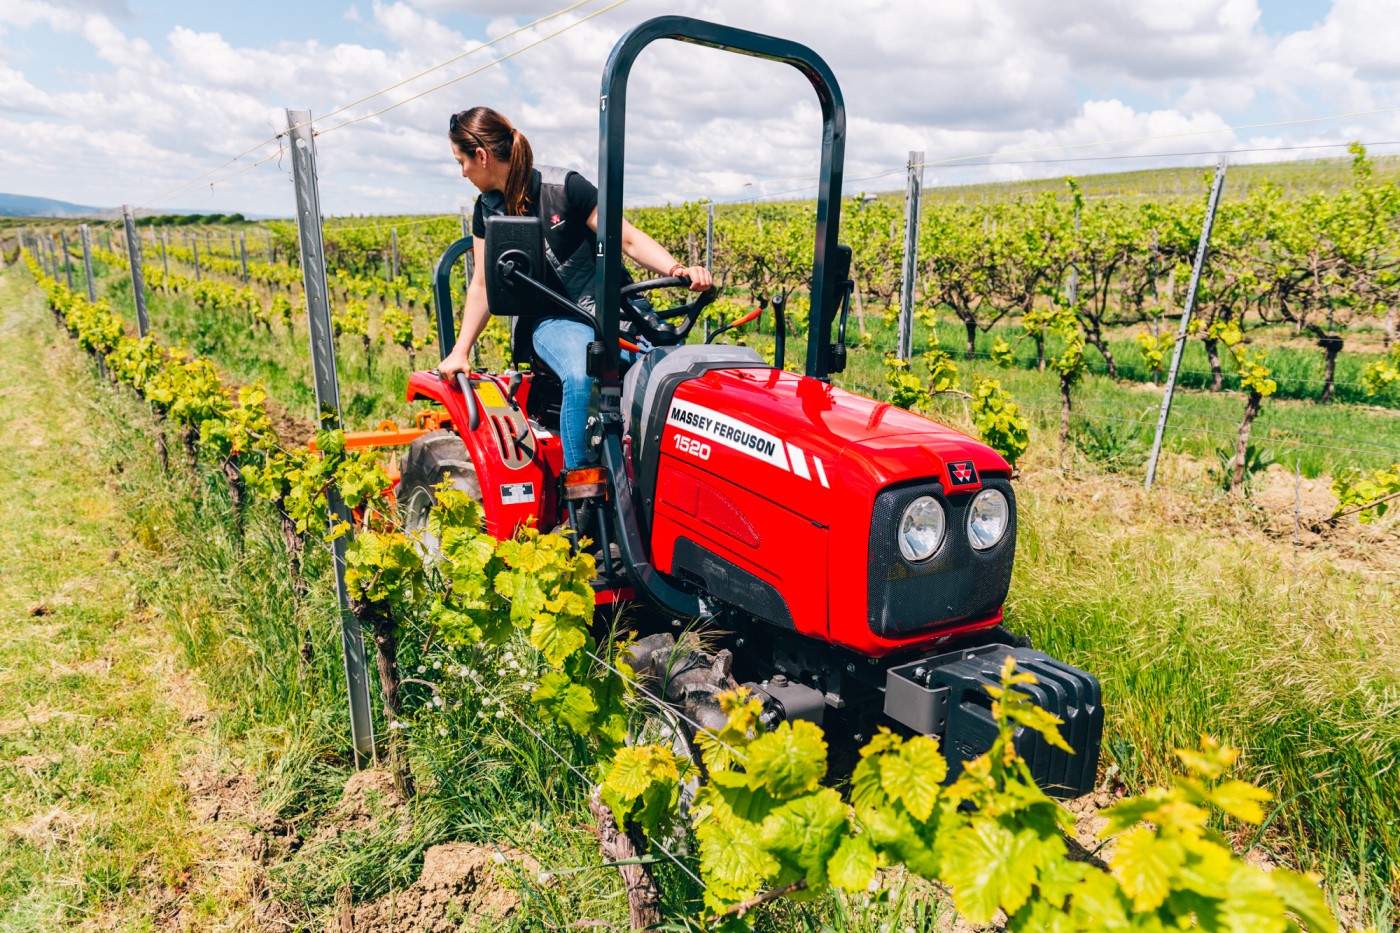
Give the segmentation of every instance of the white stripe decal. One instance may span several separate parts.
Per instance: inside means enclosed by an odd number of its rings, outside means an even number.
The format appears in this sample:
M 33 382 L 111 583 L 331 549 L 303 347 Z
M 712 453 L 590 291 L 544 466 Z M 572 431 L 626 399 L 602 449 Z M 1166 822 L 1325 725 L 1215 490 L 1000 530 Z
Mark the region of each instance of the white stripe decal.
M 817 474 L 821 485 L 825 488 L 830 488 L 824 469 L 823 464 L 820 458 L 814 455 L 812 459 L 815 465 Z
M 789 442 L 786 446 L 790 455 L 793 472 L 804 479 L 811 480 L 811 475 L 806 462 L 806 458 L 804 452 L 795 445 Z

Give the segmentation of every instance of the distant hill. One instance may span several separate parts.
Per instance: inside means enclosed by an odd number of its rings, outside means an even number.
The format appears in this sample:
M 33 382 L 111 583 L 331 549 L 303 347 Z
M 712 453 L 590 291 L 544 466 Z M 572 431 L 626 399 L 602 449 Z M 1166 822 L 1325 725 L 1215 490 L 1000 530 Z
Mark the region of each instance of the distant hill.
M 76 204 L 60 200 L 5 193 L 0 193 L 0 216 L 66 217 L 75 216 L 97 217 L 112 213 L 111 209 L 107 209 Z

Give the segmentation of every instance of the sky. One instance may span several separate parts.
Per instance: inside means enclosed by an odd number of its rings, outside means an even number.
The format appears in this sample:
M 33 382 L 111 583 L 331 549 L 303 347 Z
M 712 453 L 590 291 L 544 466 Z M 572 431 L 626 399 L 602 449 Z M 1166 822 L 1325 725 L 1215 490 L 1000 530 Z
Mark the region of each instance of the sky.
M 654 15 L 683 14 L 802 42 L 828 61 L 842 86 L 847 112 L 846 192 L 902 189 L 908 152 L 923 151 L 925 186 L 1176 165 L 1213 165 L 1216 151 L 1371 142 L 1376 154 L 1400 152 L 1400 0 L 623 0 L 490 0 L 143 2 L 139 0 L 0 0 L 0 190 L 109 208 L 127 202 L 143 209 L 290 215 L 294 207 L 289 161 L 277 153 L 288 107 L 314 113 L 323 211 L 328 215 L 449 212 L 468 204 L 477 193 L 452 160 L 445 127 L 452 112 L 483 103 L 504 113 L 530 140 L 538 161 L 597 175 L 598 92 L 606 56 L 625 31 Z M 629 83 L 626 193 L 629 204 L 806 195 L 814 184 L 820 149 L 820 111 L 809 83 L 788 66 L 666 40 L 641 53 Z M 1343 155 L 1339 146 L 1230 154 L 1232 163 Z M 529 25 L 572 4 L 570 12 Z

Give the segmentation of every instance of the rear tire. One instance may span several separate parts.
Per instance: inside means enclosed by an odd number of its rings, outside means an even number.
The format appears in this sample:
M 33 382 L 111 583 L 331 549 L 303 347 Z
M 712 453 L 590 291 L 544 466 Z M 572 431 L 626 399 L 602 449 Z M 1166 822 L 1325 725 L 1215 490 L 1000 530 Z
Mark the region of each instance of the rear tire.
M 439 542 L 428 530 L 429 519 L 437 503 L 436 486 L 449 479 L 453 489 L 463 492 L 481 504 L 482 495 L 478 477 L 462 438 L 453 431 L 437 430 L 415 439 L 402 459 L 400 467 L 401 476 L 397 494 L 400 515 L 406 532 L 417 535 L 424 557 L 435 557 L 440 553 Z

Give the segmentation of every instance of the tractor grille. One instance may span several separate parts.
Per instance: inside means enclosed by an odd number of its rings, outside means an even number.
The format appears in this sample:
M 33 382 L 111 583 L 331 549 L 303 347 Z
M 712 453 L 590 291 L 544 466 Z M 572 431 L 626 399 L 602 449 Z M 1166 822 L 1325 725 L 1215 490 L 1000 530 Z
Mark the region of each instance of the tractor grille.
M 1010 526 L 1002 540 L 988 551 L 975 551 L 967 541 L 966 510 L 978 490 L 946 497 L 938 482 L 924 482 L 886 489 L 877 496 L 872 514 L 868 561 L 868 624 L 876 635 L 893 638 L 925 633 L 937 627 L 991 614 L 1002 606 L 1008 591 L 1015 549 L 1016 513 L 1014 493 L 1008 481 L 987 476 L 983 487 L 1000 489 L 1010 504 Z M 948 523 L 943 543 L 930 559 L 913 564 L 903 557 L 896 538 L 897 525 L 907 504 L 924 495 L 936 497 L 943 506 Z

